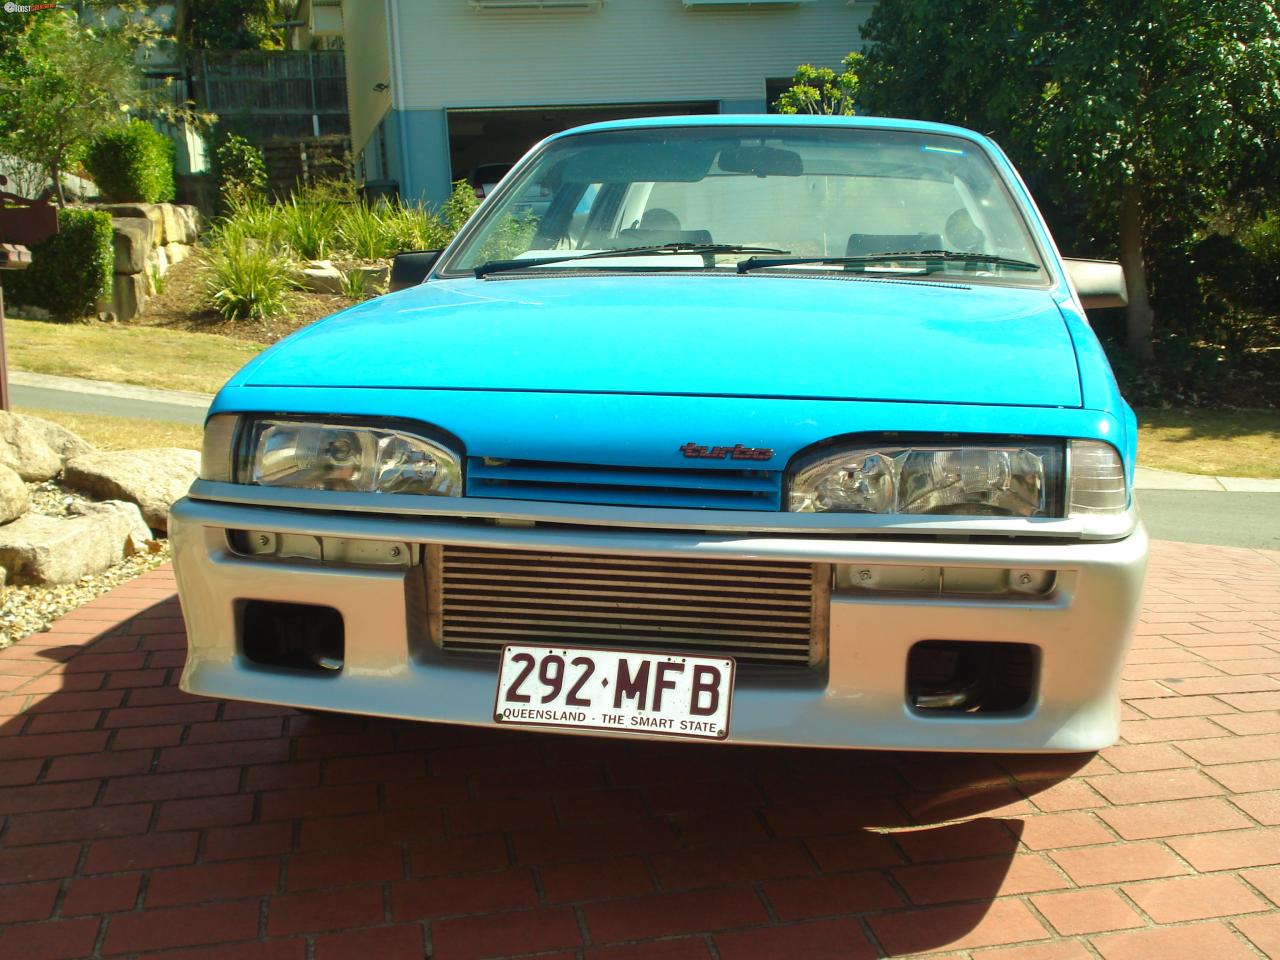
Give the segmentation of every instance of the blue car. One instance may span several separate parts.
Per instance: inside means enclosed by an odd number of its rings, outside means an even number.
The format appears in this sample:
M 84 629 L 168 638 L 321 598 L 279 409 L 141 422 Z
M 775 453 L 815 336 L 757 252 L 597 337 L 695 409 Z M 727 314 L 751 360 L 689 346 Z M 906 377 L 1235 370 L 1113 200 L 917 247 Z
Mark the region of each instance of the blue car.
M 833 117 L 724 116 L 655 118 L 581 126 L 542 141 L 502 181 L 447 249 L 400 259 L 397 277 L 418 266 L 423 280 L 315 323 L 252 360 L 218 393 L 206 425 L 201 476 L 171 518 L 176 573 L 190 641 L 182 688 L 201 695 L 423 721 L 717 743 L 972 751 L 1092 751 L 1113 743 L 1118 727 L 1117 685 L 1136 611 L 1148 547 L 1132 496 L 1137 429 L 1083 308 L 1124 304 L 1124 281 L 1115 263 L 1063 260 L 1016 171 L 994 143 L 966 129 L 898 120 Z M 535 183 L 548 202 L 536 211 L 522 200 Z

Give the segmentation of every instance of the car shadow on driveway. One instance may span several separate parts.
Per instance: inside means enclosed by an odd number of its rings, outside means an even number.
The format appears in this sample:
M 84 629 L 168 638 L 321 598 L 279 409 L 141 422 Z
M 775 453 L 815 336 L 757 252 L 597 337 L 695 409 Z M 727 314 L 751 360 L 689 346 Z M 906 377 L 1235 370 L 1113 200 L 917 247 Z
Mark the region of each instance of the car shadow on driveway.
M 1031 940 L 1045 935 L 1021 902 L 999 896 L 1063 888 L 1069 882 L 1023 844 L 1029 796 L 1068 795 L 1088 756 L 1004 757 L 695 745 L 526 733 L 295 712 L 289 708 L 198 699 L 176 689 L 186 642 L 175 601 L 141 594 L 130 609 L 95 608 L 0 653 L 0 816 L 0 885 L 0 956 L 20 956 L 55 937 L 64 954 L 89 957 L 262 940 L 263 956 L 290 958 L 358 943 L 380 957 L 485 957 L 568 951 L 565 956 L 595 957 L 603 945 L 616 945 L 620 956 L 746 956 L 800 950 L 802 955 L 881 956 L 1005 942 L 1022 926 Z

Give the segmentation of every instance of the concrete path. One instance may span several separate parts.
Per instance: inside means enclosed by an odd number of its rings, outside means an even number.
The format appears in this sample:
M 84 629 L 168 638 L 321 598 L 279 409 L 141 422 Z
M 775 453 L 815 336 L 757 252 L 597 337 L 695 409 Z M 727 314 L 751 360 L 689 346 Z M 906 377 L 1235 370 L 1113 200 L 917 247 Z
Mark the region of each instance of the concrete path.
M 1280 493 L 1280 479 L 1241 478 L 1236 477 L 1195 475 L 1139 466 L 1135 472 L 1135 485 L 1137 489 L 1179 491 L 1251 493 Z
M 343 717 L 304 716 L 285 708 L 189 697 L 176 688 L 187 644 L 168 568 L 119 587 L 0 655 L 0 957 L 285 960 L 539 958 L 543 960 L 753 960 L 928 956 L 949 960 L 1173 959 L 1248 960 L 1280 956 L 1280 553 L 1156 542 L 1138 628 L 1122 681 L 1122 741 L 1096 755 L 984 756 L 726 747 L 564 737 Z
M 185 423 L 202 424 L 212 396 L 180 391 L 162 390 L 76 378 L 40 374 L 11 370 L 9 374 L 11 400 L 13 405 L 83 414 L 94 414 Z

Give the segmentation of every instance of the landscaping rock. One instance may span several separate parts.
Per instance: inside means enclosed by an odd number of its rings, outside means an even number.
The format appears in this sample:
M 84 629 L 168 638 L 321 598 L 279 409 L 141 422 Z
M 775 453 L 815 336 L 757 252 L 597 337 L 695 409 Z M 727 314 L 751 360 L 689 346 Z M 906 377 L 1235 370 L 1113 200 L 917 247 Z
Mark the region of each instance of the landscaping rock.
M 188 204 L 175 205 L 183 228 L 183 236 L 179 241 L 187 245 L 193 245 L 197 242 L 200 224 L 200 215 L 198 207 Z M 177 238 L 171 238 L 171 242 L 175 242 Z
M 389 265 L 360 265 L 353 268 L 353 272 L 359 272 L 363 277 L 366 291 L 371 293 L 385 289 L 389 278 Z
M 145 203 L 100 204 L 97 209 L 110 214 L 113 219 L 120 218 L 145 218 L 152 222 L 154 228 L 153 237 L 153 242 L 157 244 L 167 242 L 164 233 L 164 217 L 160 205 Z
M 170 265 L 182 262 L 193 252 L 193 248 L 181 243 L 174 242 L 164 245 L 164 252 Z
M 118 321 L 129 321 L 140 314 L 148 298 L 148 276 L 142 272 L 131 274 L 114 274 L 112 279 L 113 285 L 112 292 L 111 311 Z
M 55 476 L 62 470 L 63 460 L 60 454 L 50 443 L 47 435 L 42 427 L 31 422 L 34 418 L 30 418 L 0 410 L 0 464 L 10 468 L 26 481 L 43 481 Z
M 64 485 L 93 496 L 127 501 L 139 506 L 149 528 L 166 533 L 169 508 L 184 495 L 199 472 L 200 453 L 178 448 L 151 448 L 131 451 L 99 451 L 72 459 L 67 463 L 62 480 Z
M 151 250 L 156 227 L 148 218 L 113 218 L 114 270 L 115 274 L 133 274 L 141 272 L 146 268 L 148 256 Z
M 299 282 L 302 287 L 313 292 L 338 294 L 342 292 L 344 278 L 342 273 L 334 267 L 331 261 L 325 260 L 307 261 L 301 272 Z
M 30 491 L 19 475 L 8 466 L 0 466 L 0 524 L 7 523 L 22 515 L 27 510 L 30 503 Z
M 163 243 L 186 243 L 187 229 L 184 216 L 174 204 L 168 203 L 163 203 L 158 205 L 161 211 L 164 228 Z
M 94 452 L 96 448 L 77 434 L 57 423 L 29 415 L 19 415 L 29 427 L 39 432 L 47 444 L 58 454 L 64 465 L 68 460 Z
M 69 583 L 101 572 L 122 559 L 144 549 L 150 534 L 136 505 L 117 501 L 100 503 L 79 503 L 70 508 L 75 515 L 65 519 L 30 513 L 0 528 L 0 567 L 6 571 L 6 582 L 14 584 Z
M 51 319 L 52 315 L 49 310 L 37 306 L 19 305 L 12 305 L 5 303 L 5 314 L 9 318 L 46 321 Z
M 169 268 L 168 259 L 163 246 L 158 246 L 153 249 L 148 261 L 144 274 L 146 281 L 146 290 L 148 297 L 157 296 L 160 291 L 160 279 L 165 276 Z

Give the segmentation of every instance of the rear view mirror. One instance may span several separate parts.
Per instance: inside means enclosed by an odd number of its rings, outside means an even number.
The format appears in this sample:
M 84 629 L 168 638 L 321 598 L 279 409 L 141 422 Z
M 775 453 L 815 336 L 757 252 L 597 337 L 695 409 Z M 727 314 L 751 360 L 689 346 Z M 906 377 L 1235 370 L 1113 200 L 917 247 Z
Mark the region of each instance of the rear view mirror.
M 390 270 L 388 292 L 396 292 L 422 283 L 428 275 L 443 250 L 428 250 L 402 253 L 395 255 Z
M 1123 307 L 1128 303 L 1125 279 L 1120 264 L 1110 261 L 1078 259 L 1064 259 L 1064 265 L 1084 307 L 1088 309 Z
M 802 158 L 797 152 L 764 146 L 734 146 L 725 148 L 721 151 L 718 161 L 719 167 L 723 172 L 753 174 L 758 177 L 773 176 L 784 176 L 793 177 L 802 175 L 804 171 Z

